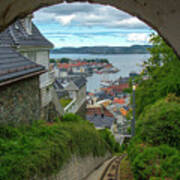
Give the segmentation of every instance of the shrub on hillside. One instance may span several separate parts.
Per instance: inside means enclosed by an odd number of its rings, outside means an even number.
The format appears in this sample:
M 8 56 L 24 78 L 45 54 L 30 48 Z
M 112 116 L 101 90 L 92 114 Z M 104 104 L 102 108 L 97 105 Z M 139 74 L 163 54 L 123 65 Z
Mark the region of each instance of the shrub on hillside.
M 149 105 L 153 104 L 158 100 L 165 97 L 170 93 L 173 93 L 177 95 L 175 96 L 180 96 L 180 62 L 179 58 L 177 57 L 172 48 L 167 45 L 160 36 L 153 34 L 150 41 L 154 45 L 149 50 L 149 51 L 151 55 L 149 59 L 142 64 L 144 68 L 141 74 L 137 80 L 138 86 L 136 90 L 136 116 L 138 117 L 144 110 L 147 105 Z M 146 80 L 143 80 L 145 76 Z
M 70 119 L 66 116 L 65 120 L 68 122 L 60 122 L 49 125 L 43 122 L 36 122 L 31 126 L 17 127 L 1 126 L 0 129 L 0 179 L 4 180 L 8 180 L 33 179 L 34 175 L 41 179 L 59 171 L 60 169 L 71 157 L 74 154 L 81 157 L 91 154 L 95 156 L 104 156 L 108 149 L 107 145 L 100 136 L 98 132 L 94 127 L 85 121 L 77 121 L 71 122 L 75 119 L 80 119 L 74 115 L 72 119 Z
M 142 141 L 153 145 L 167 144 L 169 145 L 180 149 L 180 103 L 177 101 L 171 101 L 171 97 L 169 95 L 168 98 L 163 99 L 156 102 L 154 105 L 146 107 L 145 111 L 142 113 L 138 121 L 137 122 L 137 136 L 141 137 Z
M 111 131 L 107 129 L 102 129 L 104 130 L 99 130 L 99 133 L 102 138 L 109 146 L 109 147 L 112 151 L 117 153 L 120 152 L 121 148 L 120 149 L 120 144 L 116 142 L 114 135 L 111 133 Z
M 81 117 L 72 113 L 68 113 L 66 114 L 63 116 L 62 116 L 61 120 L 64 122 L 77 122 L 84 121 Z
M 129 149 L 128 154 L 130 158 L 131 162 L 132 169 L 134 173 L 135 179 L 137 180 L 142 179 L 140 180 L 155 179 L 163 179 L 167 178 L 168 179 L 179 180 L 180 176 L 180 170 L 179 172 L 180 166 L 180 152 L 175 149 L 170 147 L 166 145 L 162 145 L 158 147 L 154 147 L 148 146 L 144 144 L 136 144 L 134 143 Z

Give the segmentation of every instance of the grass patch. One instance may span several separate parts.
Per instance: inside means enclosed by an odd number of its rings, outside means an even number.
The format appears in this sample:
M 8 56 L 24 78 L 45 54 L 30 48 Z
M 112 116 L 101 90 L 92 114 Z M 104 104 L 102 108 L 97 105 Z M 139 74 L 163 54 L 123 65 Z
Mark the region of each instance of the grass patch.
M 61 98 L 60 101 L 61 106 L 64 108 L 73 100 L 69 98 Z
M 65 122 L 57 122 L 51 125 L 48 125 L 44 122 L 39 122 L 39 121 L 30 126 L 16 127 L 4 126 L 0 126 L 0 179 L 5 180 L 12 180 L 33 179 L 34 175 L 42 179 L 58 172 L 64 164 L 68 162 L 71 158 L 73 154 L 82 157 L 92 154 L 97 157 L 100 156 L 104 156 L 108 150 L 109 147 L 96 130 L 91 124 L 85 121 Z
M 126 157 L 121 161 L 120 170 L 120 179 L 123 180 L 134 180 L 133 173 L 132 173 L 129 161 L 127 157 Z

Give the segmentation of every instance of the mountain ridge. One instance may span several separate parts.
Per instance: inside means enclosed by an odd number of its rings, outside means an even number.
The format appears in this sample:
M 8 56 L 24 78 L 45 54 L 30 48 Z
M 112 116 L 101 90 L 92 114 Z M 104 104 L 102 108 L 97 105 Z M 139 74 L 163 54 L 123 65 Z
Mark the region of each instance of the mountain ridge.
M 60 54 L 58 53 L 65 54 L 99 54 L 145 54 L 149 53 L 147 49 L 153 47 L 150 45 L 134 45 L 130 46 L 92 46 L 74 47 L 65 47 L 52 49 L 50 52 L 53 54 Z

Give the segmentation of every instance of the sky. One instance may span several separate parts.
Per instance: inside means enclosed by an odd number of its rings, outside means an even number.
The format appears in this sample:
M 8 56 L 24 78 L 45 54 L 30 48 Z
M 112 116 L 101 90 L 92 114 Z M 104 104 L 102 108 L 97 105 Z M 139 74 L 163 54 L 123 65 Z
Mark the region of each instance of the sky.
M 94 46 L 130 46 L 136 44 L 148 44 L 150 34 L 154 31 L 149 27 L 141 21 L 134 17 L 122 11 L 116 9 L 110 6 L 106 6 L 94 4 L 94 5 L 87 3 L 74 3 L 70 4 L 65 3 L 57 5 L 35 11 L 33 21 L 37 26 L 43 35 L 54 44 L 55 48 L 66 47 L 71 47 Z

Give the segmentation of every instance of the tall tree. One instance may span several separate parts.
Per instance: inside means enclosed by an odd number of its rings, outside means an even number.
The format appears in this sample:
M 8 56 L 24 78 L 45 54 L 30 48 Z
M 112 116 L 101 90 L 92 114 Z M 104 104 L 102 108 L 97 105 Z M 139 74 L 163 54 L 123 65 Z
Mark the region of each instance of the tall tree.
M 154 34 L 152 35 L 151 36 L 151 41 L 153 45 L 153 47 L 149 49 L 151 56 L 145 63 L 144 61 L 144 68 L 142 73 L 140 77 L 137 79 L 138 83 L 138 87 L 136 91 L 136 104 L 137 106 L 136 111 L 136 115 L 139 116 L 147 105 L 153 104 L 156 101 L 164 97 L 169 93 L 173 93 L 177 95 L 178 96 L 180 96 L 180 61 L 174 53 L 172 49 L 164 42 L 160 36 Z

